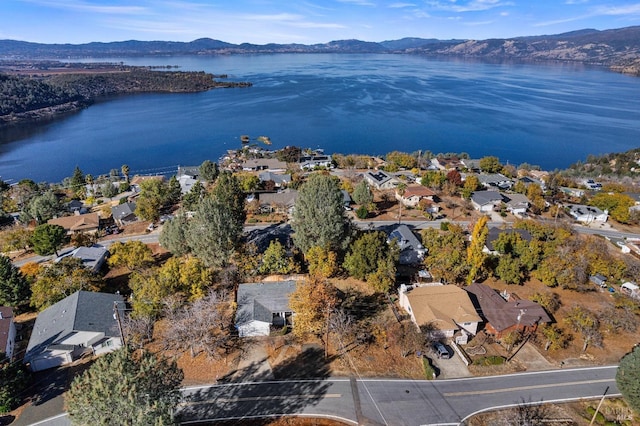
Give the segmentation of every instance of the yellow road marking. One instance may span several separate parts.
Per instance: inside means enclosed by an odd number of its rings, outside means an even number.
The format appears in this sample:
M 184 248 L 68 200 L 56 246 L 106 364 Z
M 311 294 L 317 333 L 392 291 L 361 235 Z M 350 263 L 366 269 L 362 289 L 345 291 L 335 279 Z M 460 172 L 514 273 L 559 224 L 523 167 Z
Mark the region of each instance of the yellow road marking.
M 580 381 L 574 382 L 556 383 L 552 384 L 536 385 L 517 387 L 498 389 L 475 391 L 457 392 L 445 393 L 442 395 L 446 397 L 455 396 L 461 396 L 476 395 L 498 393 L 545 388 L 565 386 L 570 386 L 588 383 L 600 383 L 611 382 L 615 379 L 602 379 L 598 380 Z

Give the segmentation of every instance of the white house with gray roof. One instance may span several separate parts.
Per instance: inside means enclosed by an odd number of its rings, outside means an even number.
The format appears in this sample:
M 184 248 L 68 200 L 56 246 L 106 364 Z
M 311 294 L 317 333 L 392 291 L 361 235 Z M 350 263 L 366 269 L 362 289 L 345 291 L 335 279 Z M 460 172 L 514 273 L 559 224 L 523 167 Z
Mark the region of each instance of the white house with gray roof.
M 573 217 L 576 221 L 589 224 L 589 223 L 598 222 L 605 223 L 608 219 L 608 211 L 606 210 L 603 211 L 598 208 L 594 206 L 580 205 L 568 205 L 568 211 L 569 215 Z
M 120 310 L 124 308 L 124 298 L 118 294 L 113 294 L 83 291 L 78 291 L 41 312 L 37 316 L 24 358 L 24 363 L 29 364 L 30 368 L 34 372 L 56 367 L 70 363 L 85 354 L 93 354 L 98 355 L 116 350 L 122 346 L 122 341 L 115 312 L 115 305 Z
M 269 336 L 272 325 L 281 327 L 287 325 L 293 325 L 293 313 L 289 305 L 289 297 L 296 288 L 296 281 L 282 281 L 280 282 L 267 282 L 239 284 L 237 294 L 237 308 L 235 325 L 240 337 Z
M 399 182 L 396 178 L 385 172 L 381 170 L 377 171 L 368 171 L 362 175 L 369 185 L 379 190 L 395 188 Z

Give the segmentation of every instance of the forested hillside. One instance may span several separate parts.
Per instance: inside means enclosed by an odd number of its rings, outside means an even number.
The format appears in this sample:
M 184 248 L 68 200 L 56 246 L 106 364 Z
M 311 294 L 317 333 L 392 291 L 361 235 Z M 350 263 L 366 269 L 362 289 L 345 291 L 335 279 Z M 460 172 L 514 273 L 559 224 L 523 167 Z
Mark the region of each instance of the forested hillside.
M 83 97 L 73 89 L 51 84 L 47 82 L 34 79 L 6 75 L 0 74 L 0 118 L 12 114 L 17 114 L 76 101 L 84 101 Z
M 37 76 L 0 74 L 0 127 L 11 124 L 48 117 L 65 112 L 71 112 L 86 106 L 101 96 L 130 93 L 155 92 L 187 93 L 204 91 L 218 87 L 249 87 L 251 83 L 220 82 L 214 79 L 214 75 L 202 72 L 156 71 L 141 67 L 128 67 L 114 66 L 112 70 L 76 72 L 56 72 L 33 74 Z

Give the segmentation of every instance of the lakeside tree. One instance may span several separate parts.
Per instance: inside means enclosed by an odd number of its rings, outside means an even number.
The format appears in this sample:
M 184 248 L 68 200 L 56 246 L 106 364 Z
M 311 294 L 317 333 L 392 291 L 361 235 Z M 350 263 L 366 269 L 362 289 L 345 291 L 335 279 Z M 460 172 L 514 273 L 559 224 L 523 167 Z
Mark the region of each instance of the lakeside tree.
M 18 268 L 14 266 L 10 259 L 4 255 L 0 255 L 0 306 L 9 306 L 17 309 L 23 306 L 28 305 L 31 294 L 30 284 L 26 278 Z
M 48 224 L 42 224 L 35 228 L 31 238 L 31 244 L 35 253 L 42 256 L 54 254 L 58 257 L 58 249 L 62 247 L 66 239 L 67 234 L 64 228 L 58 225 Z
M 450 284 L 464 282 L 468 274 L 468 265 L 466 261 L 466 251 L 464 230 L 459 225 L 449 224 L 448 229 L 442 233 L 436 229 L 430 228 L 422 231 L 422 240 L 425 246 L 428 250 L 428 254 L 425 258 L 424 263 L 433 275 L 444 282 Z
M 35 220 L 37 224 L 42 224 L 53 218 L 62 212 L 62 208 L 57 197 L 51 189 L 42 194 L 35 196 L 31 199 L 26 207 L 22 212 L 20 216 L 20 221 L 24 223 L 28 223 L 32 220 Z
M 294 243 L 302 252 L 306 253 L 312 247 L 317 245 L 327 247 L 333 251 L 341 250 L 347 240 L 349 226 L 344 214 L 343 195 L 337 181 L 329 175 L 314 172 L 300 188 L 296 202 L 292 220 L 293 238 Z
M 230 173 L 226 172 L 220 174 L 217 179 L 210 196 L 223 206 L 231 213 L 233 221 L 232 227 L 242 226 L 246 220 L 245 203 L 245 195 L 237 177 Z
M 169 179 L 167 184 L 166 191 L 166 196 L 163 204 L 169 205 L 176 204 L 180 202 L 182 196 L 181 187 L 175 175 Z
M 205 195 L 205 191 L 204 187 L 200 181 L 196 181 L 193 185 L 188 193 L 184 194 L 182 201 L 183 201 L 183 208 L 187 211 L 191 211 L 195 209 L 197 205 L 204 196 Z
M 91 424 L 96 425 L 111 425 L 115 423 L 127 425 L 161 425 L 174 423 L 173 412 L 181 398 L 179 387 L 184 375 L 175 362 L 164 359 L 148 351 L 135 354 L 126 347 L 98 358 L 92 366 L 81 375 L 75 378 L 65 396 L 65 401 L 72 424 L 79 425 Z
M 81 170 L 78 166 L 76 166 L 73 174 L 69 179 L 68 185 L 71 191 L 75 194 L 82 198 L 86 195 L 86 190 L 85 186 L 86 182 L 85 176 Z
M 640 346 L 635 346 L 633 350 L 622 358 L 619 364 L 616 374 L 616 382 L 617 386 L 625 400 L 637 413 L 640 413 Z
M 129 182 L 129 178 L 130 168 L 127 164 L 123 164 L 121 167 L 121 171 L 123 176 L 124 176 L 126 182 Z M 117 175 L 117 170 L 116 173 Z
M 215 181 L 219 175 L 219 171 L 218 164 L 213 162 L 209 160 L 205 160 L 199 167 L 199 173 L 201 178 L 210 183 Z
M 103 196 L 108 198 L 111 199 L 118 194 L 118 188 L 115 186 L 110 182 L 106 182 L 100 186 L 100 191 Z
M 498 158 L 494 156 L 486 156 L 481 158 L 479 162 L 479 166 L 482 172 L 489 173 L 497 173 L 501 171 L 503 167 Z

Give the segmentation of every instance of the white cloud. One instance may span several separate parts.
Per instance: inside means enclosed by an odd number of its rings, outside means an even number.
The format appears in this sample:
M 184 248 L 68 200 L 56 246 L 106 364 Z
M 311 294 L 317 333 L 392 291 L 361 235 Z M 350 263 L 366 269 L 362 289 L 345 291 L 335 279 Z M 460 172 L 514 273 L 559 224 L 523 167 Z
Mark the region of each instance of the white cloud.
M 625 15 L 640 14 L 640 3 L 623 6 L 602 6 L 594 9 L 594 15 L 606 15 L 610 16 Z
M 83 1 L 71 0 L 23 0 L 23 1 L 41 6 L 65 10 L 87 12 L 91 13 L 106 14 L 136 15 L 149 12 L 147 8 L 139 6 L 115 6 L 95 5 Z
M 374 7 L 377 5 L 367 0 L 338 0 L 339 2 L 344 3 L 351 4 L 359 6 L 363 6 Z
M 416 7 L 416 4 L 410 3 L 394 3 L 387 6 L 390 8 L 403 8 L 412 7 Z
M 455 0 L 451 0 L 448 2 L 444 2 L 440 0 L 436 0 L 434 1 L 428 1 L 427 4 L 435 9 L 452 12 L 469 12 L 482 11 L 504 6 L 511 6 L 514 4 L 510 1 L 494 0 L 473 0 L 459 3 Z

